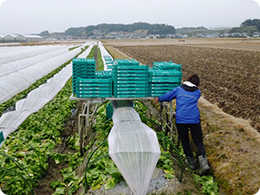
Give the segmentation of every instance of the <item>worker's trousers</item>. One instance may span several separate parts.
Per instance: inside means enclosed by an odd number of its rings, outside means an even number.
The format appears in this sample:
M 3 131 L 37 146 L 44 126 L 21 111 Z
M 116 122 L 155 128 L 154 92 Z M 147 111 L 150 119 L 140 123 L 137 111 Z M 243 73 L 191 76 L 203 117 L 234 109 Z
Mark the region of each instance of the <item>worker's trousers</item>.
M 203 142 L 203 137 L 200 123 L 196 124 L 176 124 L 179 136 L 182 143 L 183 149 L 186 156 L 190 156 L 193 157 L 193 153 L 190 144 L 189 136 L 189 132 L 190 130 L 191 134 L 193 141 L 196 146 L 197 150 L 197 156 L 202 155 L 204 156 L 206 154 L 205 149 Z

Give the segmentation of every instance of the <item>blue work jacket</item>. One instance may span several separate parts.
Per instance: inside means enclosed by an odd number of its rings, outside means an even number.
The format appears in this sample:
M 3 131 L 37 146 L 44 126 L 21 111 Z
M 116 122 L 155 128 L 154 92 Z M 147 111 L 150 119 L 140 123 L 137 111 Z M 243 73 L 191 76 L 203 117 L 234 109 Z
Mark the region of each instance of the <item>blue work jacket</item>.
M 183 85 L 173 89 L 173 90 L 166 93 L 165 94 L 158 97 L 159 102 L 167 101 L 171 101 L 172 99 L 176 99 L 176 123 L 179 124 L 195 124 L 200 123 L 200 113 L 198 108 L 197 103 L 201 95 L 201 94 L 200 90 L 196 87 L 190 87 L 188 86 L 183 84 Z

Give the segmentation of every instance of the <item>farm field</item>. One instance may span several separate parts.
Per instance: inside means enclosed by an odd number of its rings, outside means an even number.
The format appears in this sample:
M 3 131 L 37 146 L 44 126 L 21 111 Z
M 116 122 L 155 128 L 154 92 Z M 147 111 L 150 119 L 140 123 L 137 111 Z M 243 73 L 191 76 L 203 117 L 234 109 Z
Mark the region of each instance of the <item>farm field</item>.
M 234 42 L 228 40 L 226 45 L 223 41 L 197 41 L 198 45 L 197 47 L 194 39 L 189 46 L 188 43 L 182 44 L 175 42 L 169 42 L 175 44 L 167 45 L 165 40 L 165 45 L 161 46 L 162 41 L 155 42 L 155 41 L 145 43 L 141 46 L 141 42 L 136 42 L 137 46 L 132 46 L 133 42 L 132 41 L 129 47 L 129 42 L 125 42 L 127 46 L 123 46 L 122 42 L 116 44 L 115 47 L 127 55 L 132 57 L 144 64 L 148 64 L 151 66 L 153 61 L 172 61 L 179 64 L 182 64 L 183 73 L 183 78 L 184 78 L 193 73 L 198 73 L 202 80 L 200 88 L 205 98 L 212 103 L 216 103 L 223 111 L 238 117 L 250 120 L 253 127 L 260 131 L 260 120 L 259 116 L 260 110 L 260 89 L 258 83 L 260 79 L 260 42 L 256 41 L 257 42 L 246 43 L 245 48 L 241 42 L 241 41 Z
M 153 61 L 172 61 L 176 63 L 182 64 L 184 78 L 193 73 L 199 74 L 201 78 L 201 84 L 200 88 L 203 96 L 199 102 L 199 107 L 201 112 L 203 129 L 207 153 L 215 176 L 220 186 L 224 190 L 226 194 L 255 194 L 258 190 L 260 186 L 259 172 L 260 160 L 259 144 L 260 140 L 259 132 L 260 92 L 258 83 L 260 78 L 260 53 L 258 41 L 246 44 L 244 48 L 239 40 L 234 40 L 232 45 L 228 39 L 226 45 L 224 40 L 212 42 L 205 40 L 197 40 L 198 45 L 194 44 L 187 45 L 188 40 L 183 43 L 176 41 L 159 40 L 159 41 L 152 40 L 151 42 L 147 41 L 115 41 L 106 41 L 107 49 L 114 55 L 119 54 L 118 56 L 125 54 L 130 58 L 134 58 L 142 63 L 151 65 Z
M 167 181 L 167 185 L 151 192 L 154 194 L 215 194 L 219 184 L 219 195 L 240 194 L 255 194 L 260 186 L 260 155 L 259 144 L 260 140 L 259 127 L 259 100 L 250 105 L 250 101 L 259 99 L 259 90 L 257 83 L 259 79 L 259 57 L 260 49 L 258 41 L 243 44 L 243 48 L 238 49 L 244 40 L 227 40 L 227 44 L 221 40 L 217 41 L 200 39 L 200 40 L 161 40 L 132 41 L 105 40 L 106 48 L 114 58 L 134 58 L 142 63 L 151 65 L 153 61 L 171 61 L 182 64 L 184 78 L 196 71 L 202 78 L 201 88 L 203 96 L 199 103 L 207 153 L 213 172 L 214 180 L 211 176 L 205 180 L 192 172 L 185 169 L 183 177 L 183 183 L 179 182 L 180 173 L 178 165 L 173 163 L 168 158 L 160 158 L 155 173 L 161 177 L 161 183 L 166 182 L 166 178 L 173 177 L 173 179 Z M 85 138 L 86 144 L 84 150 L 84 155 L 80 154 L 77 116 L 82 110 L 82 101 L 78 102 L 68 100 L 73 90 L 71 78 L 62 90 L 56 97 L 38 112 L 30 116 L 7 140 L 5 146 L 1 148 L 0 153 L 5 153 L 18 160 L 25 169 L 19 171 L 9 159 L 0 158 L 2 164 L 1 168 L 7 172 L 4 168 L 9 166 L 22 175 L 14 175 L 11 179 L 7 176 L 0 177 L 0 188 L 15 194 L 31 194 L 31 189 L 36 194 L 129 194 L 131 191 L 119 191 L 126 190 L 126 186 L 111 159 L 101 159 L 88 166 L 89 157 L 95 149 L 111 130 L 113 123 L 111 119 L 106 119 L 106 106 L 109 102 L 99 105 L 97 111 L 90 121 L 91 127 Z M 154 130 L 159 131 L 158 120 L 160 114 L 152 100 L 143 102 L 135 101 L 135 108 L 142 119 Z M 103 155 L 107 155 L 109 145 L 105 144 L 93 158 L 98 159 Z M 89 53 L 88 58 L 96 56 L 102 61 L 96 45 Z M 161 175 L 165 169 L 169 173 L 168 177 Z M 21 182 L 23 177 L 30 183 Z M 239 109 L 239 104 L 244 105 L 243 109 Z M 204 184 L 210 184 L 205 187 L 200 186 Z M 94 106 L 89 110 L 94 111 Z M 254 94 L 252 88 L 256 88 Z M 87 176 L 84 179 L 84 171 Z M 87 193 L 84 191 L 89 188 Z M 237 63 L 240 67 L 236 67 Z M 120 181 L 119 185 L 115 185 Z
M 210 39 L 194 39 L 191 38 L 187 39 L 154 39 L 146 40 L 148 39 L 140 40 L 110 40 L 106 40 L 102 41 L 105 45 L 122 46 L 142 46 L 147 45 L 145 46 L 152 45 L 184 45 L 188 46 L 213 48 L 232 49 L 243 50 L 260 51 L 260 39 L 234 39 L 236 38 L 230 39 L 216 39 L 218 38 Z

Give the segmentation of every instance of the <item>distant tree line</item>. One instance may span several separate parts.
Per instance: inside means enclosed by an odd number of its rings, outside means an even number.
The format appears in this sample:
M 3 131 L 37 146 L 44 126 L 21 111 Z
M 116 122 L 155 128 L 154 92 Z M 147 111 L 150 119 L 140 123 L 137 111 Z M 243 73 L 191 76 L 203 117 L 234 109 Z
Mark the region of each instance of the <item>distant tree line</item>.
M 65 38 L 65 39 L 69 37 L 74 38 L 80 38 L 101 37 L 105 37 L 106 34 L 113 32 L 119 32 L 132 33 L 134 34 L 142 31 L 143 34 L 148 35 L 159 35 L 159 37 L 166 37 L 167 34 L 185 34 L 190 36 L 198 34 L 222 33 L 247 33 L 248 35 L 252 35 L 256 32 L 260 32 L 260 19 L 248 19 L 241 23 L 240 27 L 236 27 L 229 29 L 210 30 L 202 26 L 198 27 L 188 27 L 180 28 L 176 30 L 174 26 L 163 24 L 152 24 L 141 22 L 130 24 L 105 24 L 91 25 L 84 27 L 74 27 L 68 28 L 65 32 L 55 33 L 50 33 L 47 31 L 42 32 L 39 34 L 45 38 L 52 38 L 56 39 Z
M 141 30 L 147 30 L 147 35 L 154 34 L 175 34 L 175 30 L 174 26 L 167 25 L 163 24 L 152 24 L 140 22 L 139 23 L 127 24 L 105 24 L 91 25 L 86 27 L 70 28 L 65 31 L 65 35 L 78 36 L 90 36 L 94 34 L 94 33 L 98 31 L 103 33 L 104 34 L 111 32 L 133 32 Z
M 231 33 L 237 33 L 235 32 L 243 33 L 247 33 L 251 34 L 255 32 L 260 32 L 260 19 L 249 19 L 245 20 L 245 21 L 241 23 L 240 27 L 236 27 L 231 29 L 230 32 Z
M 249 26 L 255 26 L 258 30 L 260 33 L 260 19 L 252 19 L 254 20 L 249 19 L 245 21 L 241 24 L 242 27 Z

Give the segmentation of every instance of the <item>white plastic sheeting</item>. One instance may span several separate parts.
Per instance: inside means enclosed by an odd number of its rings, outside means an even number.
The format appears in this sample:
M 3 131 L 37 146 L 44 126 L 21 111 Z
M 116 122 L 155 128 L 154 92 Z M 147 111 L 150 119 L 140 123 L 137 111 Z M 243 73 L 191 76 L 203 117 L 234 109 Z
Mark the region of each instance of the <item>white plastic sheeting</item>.
M 0 119 L 0 130 L 3 131 L 4 136 L 5 140 L 9 134 L 17 129 L 29 115 L 40 110 L 46 103 L 53 99 L 56 94 L 60 91 L 72 75 L 72 63 L 71 63 L 65 67 L 58 73 L 54 77 L 50 78 L 47 82 L 36 89 L 30 92 L 26 98 L 16 102 L 15 111 L 8 112 L 2 115 Z M 89 53 L 93 45 L 92 45 L 78 57 L 82 57 L 80 58 L 86 57 Z M 0 146 L 1 147 L 3 143 Z
M 104 66 L 104 70 L 107 71 L 108 69 L 108 65 L 105 60 L 104 57 L 105 56 L 110 56 L 112 60 L 113 58 L 109 53 L 104 47 L 101 42 L 98 42 L 98 46 L 100 49 L 100 51 L 102 59 Z
M 113 117 L 114 126 L 112 128 L 108 138 L 109 148 L 109 154 L 123 176 L 128 184 L 132 192 L 136 195 L 144 195 L 146 194 L 155 168 L 161 152 L 156 134 L 154 131 L 143 123 L 142 123 L 138 114 L 132 107 L 122 107 L 114 110 Z
M 30 46 L 25 46 L 13 47 L 5 46 L 1 46 L 1 45 L 0 43 L 1 48 L 0 46 L 0 52 L 1 54 L 9 52 L 12 52 L 19 51 L 22 47 L 27 48 Z
M 26 46 L 24 47 L 15 47 L 18 49 L 14 49 L 6 52 L 0 53 L 0 66 L 6 63 L 12 62 L 18 60 L 24 59 L 27 58 L 41 54 L 48 52 L 57 50 L 57 49 L 62 47 L 64 48 L 67 46 Z
M 62 54 L 68 52 L 68 49 L 64 48 L 58 48 L 58 50 L 52 51 L 42 54 L 28 58 L 23 59 L 1 65 L 0 68 L 0 76 L 3 76 L 17 71 L 33 65 L 37 63 L 54 57 Z
M 8 100 L 15 95 L 20 92 L 26 89 L 33 83 L 44 76 L 48 74 L 66 62 L 72 58 L 81 51 L 81 48 L 78 48 L 71 51 L 67 51 L 67 52 L 62 54 L 37 63 L 33 65 L 24 68 L 15 72 L 8 74 L 5 76 L 0 77 L 0 104 Z

